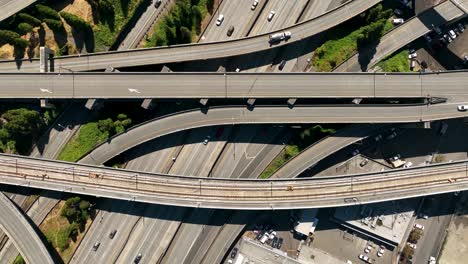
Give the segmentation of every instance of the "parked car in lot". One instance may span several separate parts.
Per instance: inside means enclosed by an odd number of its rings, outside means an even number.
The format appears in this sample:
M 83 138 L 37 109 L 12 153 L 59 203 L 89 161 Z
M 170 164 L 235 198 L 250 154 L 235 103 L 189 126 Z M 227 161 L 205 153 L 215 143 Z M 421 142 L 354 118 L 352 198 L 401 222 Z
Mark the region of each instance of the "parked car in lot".
M 414 228 L 422 230 L 424 230 L 424 226 L 420 224 L 416 223 L 414 224 Z
M 459 32 L 462 33 L 464 32 L 465 27 L 462 23 L 458 23 L 457 26 Z
M 453 31 L 455 30 L 449 30 L 449 32 L 448 32 L 450 37 L 453 39 L 456 39 L 457 36 L 455 32 Z
M 377 255 L 378 257 L 382 257 L 385 251 L 385 247 L 382 245 L 381 245 L 378 250 Z
M 404 19 L 400 18 L 396 18 L 392 20 L 392 23 L 395 25 L 399 25 L 404 23 Z
M 368 245 L 367 245 L 364 250 L 365 253 L 370 253 L 371 249 L 372 251 L 372 246 Z
M 277 244 L 276 248 L 279 249 L 281 248 L 284 240 L 282 240 L 284 239 L 280 237 L 278 240 L 278 244 Z
M 407 245 L 412 248 L 415 249 L 417 248 L 417 245 L 409 242 L 408 241 Z
M 238 248 L 236 247 L 234 247 L 231 253 L 230 257 L 233 259 L 235 258 L 238 252 Z

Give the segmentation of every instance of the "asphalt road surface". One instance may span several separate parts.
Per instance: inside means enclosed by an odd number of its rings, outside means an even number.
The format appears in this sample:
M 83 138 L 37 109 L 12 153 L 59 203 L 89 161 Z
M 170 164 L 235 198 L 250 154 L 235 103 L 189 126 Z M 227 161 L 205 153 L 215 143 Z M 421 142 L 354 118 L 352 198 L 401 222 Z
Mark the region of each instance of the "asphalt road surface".
M 17 13 L 28 6 L 37 1 L 35 0 L 0 0 L 0 11 L 1 9 L 0 16 L 0 21 L 2 21 L 7 18 Z

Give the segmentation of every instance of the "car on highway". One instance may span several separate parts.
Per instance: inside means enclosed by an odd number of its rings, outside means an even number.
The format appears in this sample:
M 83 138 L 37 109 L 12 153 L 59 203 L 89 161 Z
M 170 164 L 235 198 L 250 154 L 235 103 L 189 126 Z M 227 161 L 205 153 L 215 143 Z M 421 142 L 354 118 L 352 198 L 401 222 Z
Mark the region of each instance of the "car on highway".
M 279 65 L 278 68 L 280 71 L 283 70 L 283 69 L 286 64 L 286 60 L 282 60 Z
M 224 20 L 224 15 L 222 14 L 220 14 L 217 19 L 216 21 L 216 25 L 219 26 L 221 25 Z
M 203 145 L 207 145 L 211 137 L 209 136 L 207 136 L 203 142 Z
M 227 36 L 229 36 L 230 37 L 234 31 L 234 29 L 235 29 L 233 25 L 231 25 L 227 31 Z
M 98 247 L 99 249 L 100 243 L 101 242 L 97 242 L 93 245 L 92 249 L 93 251 L 97 251 Z
M 409 168 L 414 164 L 410 161 L 406 162 L 403 166 L 403 168 Z
M 269 37 L 269 43 L 272 44 L 277 43 L 283 40 L 287 41 L 287 40 L 291 38 L 291 32 L 287 31 L 284 32 L 271 34 Z
M 356 149 L 351 152 L 351 156 L 355 156 L 359 154 L 360 153 L 359 149 Z
M 420 224 L 416 223 L 414 224 L 414 228 L 422 230 L 424 230 L 424 226 Z
M 236 247 L 234 247 L 230 255 L 230 256 L 233 260 L 236 256 L 238 252 L 238 248 Z
M 456 39 L 457 36 L 455 32 L 453 31 L 455 30 L 449 30 L 448 35 L 449 33 L 449 35 L 452 39 Z
M 461 105 L 457 106 L 458 111 L 467 111 L 468 109 L 468 105 Z
M 156 0 L 154 3 L 154 7 L 156 8 L 160 8 L 158 7 L 162 4 L 162 0 Z
M 115 228 L 114 231 L 113 229 L 109 235 L 109 238 L 112 239 L 114 238 L 117 232 L 117 231 Z
M 435 257 L 431 256 L 430 257 L 428 261 L 428 264 L 436 264 L 436 260 Z
M 142 257 L 142 255 L 140 252 L 134 259 L 133 263 L 136 264 L 137 264 L 141 261 Z
M 392 23 L 395 25 L 399 25 L 404 23 L 404 19 L 400 18 L 396 18 L 392 20 Z
M 251 9 L 252 11 L 255 10 L 258 5 L 259 1 L 260 0 L 254 0 L 251 6 Z
M 267 18 L 267 21 L 270 22 L 272 21 L 273 17 L 274 17 L 276 12 L 272 10 L 269 14 Z

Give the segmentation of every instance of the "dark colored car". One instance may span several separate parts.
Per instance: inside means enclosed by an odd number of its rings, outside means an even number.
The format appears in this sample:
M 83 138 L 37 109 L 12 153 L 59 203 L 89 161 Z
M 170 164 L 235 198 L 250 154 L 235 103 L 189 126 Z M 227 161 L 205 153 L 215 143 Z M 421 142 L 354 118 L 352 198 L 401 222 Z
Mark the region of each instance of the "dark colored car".
M 115 229 L 109 234 L 109 238 L 112 239 L 114 238 L 117 232 L 117 230 Z
M 230 257 L 233 259 L 235 258 L 238 252 L 238 248 L 234 247 L 231 253 Z
M 264 233 L 261 231 L 257 234 L 257 235 L 256 239 L 259 240 L 260 240 Z
M 272 241 L 271 247 L 272 246 L 274 248 L 276 248 L 278 244 L 278 237 L 274 237 Z
M 280 249 L 281 248 L 284 240 L 282 239 L 284 238 L 279 238 L 278 241 L 277 247 L 275 248 Z
M 160 8 L 158 7 L 162 4 L 162 0 L 155 0 L 154 4 L 155 8 Z
M 235 27 L 234 29 L 234 26 L 231 25 L 227 31 L 227 36 L 231 36 L 234 31 Z
M 286 64 L 286 60 L 282 60 L 279 65 L 278 68 L 280 71 L 283 70 L 283 69 Z
M 138 254 L 135 258 L 133 263 L 136 264 L 138 264 L 140 261 L 142 257 L 142 254 Z

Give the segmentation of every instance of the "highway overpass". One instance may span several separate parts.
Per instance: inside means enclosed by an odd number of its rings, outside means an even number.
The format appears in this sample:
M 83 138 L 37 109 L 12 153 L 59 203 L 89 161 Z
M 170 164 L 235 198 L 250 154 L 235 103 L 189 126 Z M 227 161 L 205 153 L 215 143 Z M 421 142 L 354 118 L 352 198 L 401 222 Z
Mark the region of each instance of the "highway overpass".
M 468 71 L 452 71 L 436 73 L 74 73 L 0 73 L 0 98 L 28 98 L 73 99 L 93 98 L 110 99 L 133 98 L 137 99 L 150 98 L 298 98 L 398 98 L 410 97 L 417 98 L 431 96 L 453 96 L 468 95 Z
M 229 57 L 262 51 L 296 42 L 324 31 L 337 25 L 365 11 L 381 1 L 382 0 L 356 0 L 349 1 L 330 11 L 316 18 L 302 22 L 290 27 L 275 32 L 291 31 L 292 37 L 286 42 L 284 41 L 275 45 L 270 45 L 269 40 L 269 34 L 264 34 L 256 36 L 227 41 L 180 45 L 164 47 L 123 51 L 95 53 L 79 55 L 56 57 L 54 61 L 55 68 L 63 67 L 75 71 L 87 71 L 105 69 L 110 66 L 115 68 L 157 64 L 164 64 L 177 62 L 203 60 Z M 14 71 L 35 72 L 39 71 L 39 62 L 36 58 L 32 60 L 8 61 L 0 62 L 0 72 Z
M 457 104 L 450 104 L 397 106 L 393 105 L 375 106 L 355 105 L 297 106 L 290 108 L 283 106 L 258 106 L 251 110 L 244 106 L 227 106 L 210 108 L 204 112 L 199 109 L 185 111 L 154 119 L 133 127 L 124 133 L 115 136 L 97 147 L 79 161 L 88 164 L 102 164 L 121 153 L 138 145 L 158 137 L 185 130 L 202 127 L 218 125 L 257 124 L 287 123 L 291 124 L 310 123 L 397 123 L 419 122 L 464 117 L 468 116 L 468 112 L 461 112 L 457 110 Z
M 468 4 L 468 0 L 459 0 L 460 4 L 461 5 L 455 4 L 451 1 L 445 1 L 431 9 L 425 11 L 417 16 L 412 18 L 401 25 L 395 28 L 386 34 L 380 39 L 379 43 L 360 52 L 355 54 L 335 69 L 335 71 L 342 72 L 352 72 L 365 71 L 373 67 L 381 60 L 420 37 L 432 31 L 434 26 L 439 26 L 447 22 L 466 15 L 467 14 L 458 7 Z
M 4 184 L 82 194 L 125 200 L 188 207 L 226 209 L 259 210 L 313 208 L 341 206 L 377 202 L 458 191 L 468 189 L 468 161 L 454 162 L 380 172 L 321 178 L 314 178 L 269 180 L 205 178 L 157 174 L 48 160 L 37 159 L 12 155 L 0 154 L 0 181 Z
M 0 219 L 0 226 L 1 228 L 13 242 L 15 246 L 26 261 L 28 263 L 49 264 L 53 264 L 54 262 L 52 258 L 36 230 L 27 220 L 24 214 L 17 208 L 13 202 L 8 199 L 3 193 L 0 193 L 0 212 L 2 212 Z
M 7 18 L 17 13 L 28 6 L 37 1 L 35 0 L 0 0 L 0 11 L 1 9 L 0 16 L 0 21 L 2 21 Z

